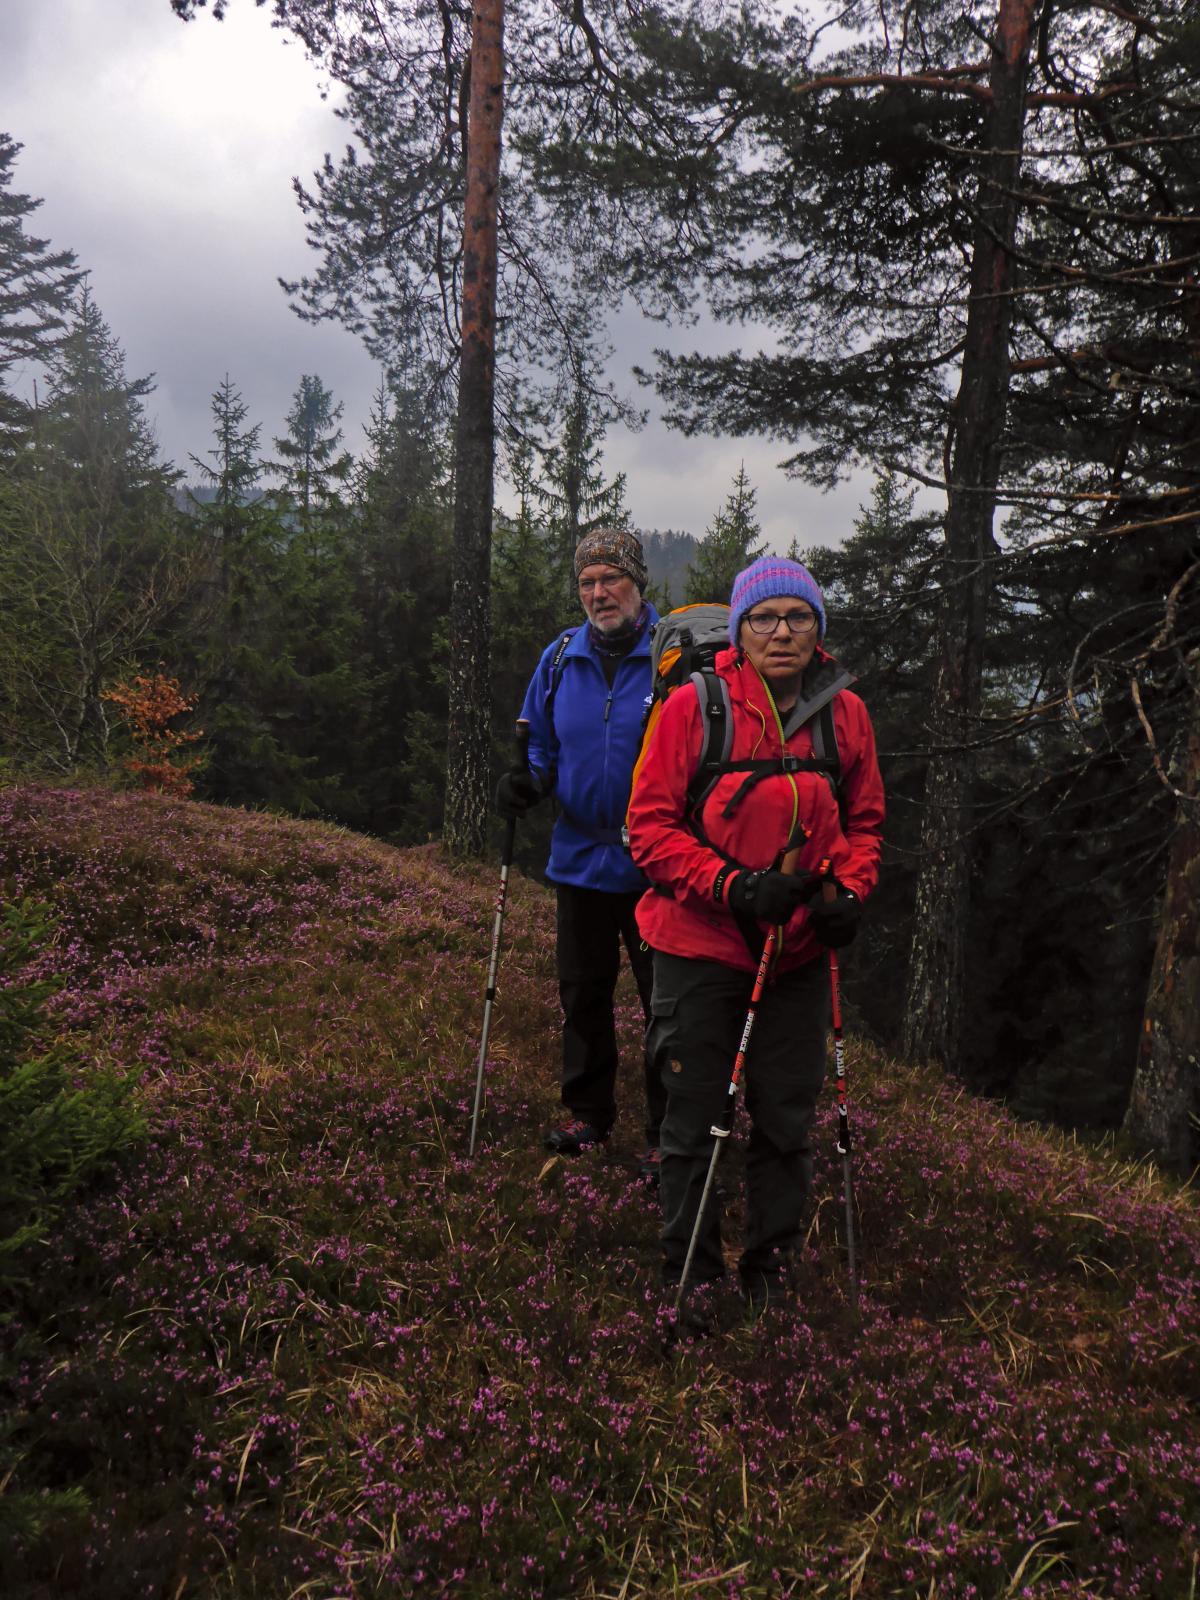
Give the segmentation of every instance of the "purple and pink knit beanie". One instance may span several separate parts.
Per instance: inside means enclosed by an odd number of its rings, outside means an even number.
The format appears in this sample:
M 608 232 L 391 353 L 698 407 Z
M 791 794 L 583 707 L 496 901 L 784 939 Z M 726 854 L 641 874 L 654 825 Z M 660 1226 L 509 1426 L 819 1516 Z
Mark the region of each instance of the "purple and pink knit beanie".
M 758 603 L 778 597 L 797 597 L 811 605 L 818 617 L 818 638 L 823 640 L 826 629 L 826 616 L 821 590 L 809 572 L 802 564 L 777 556 L 766 556 L 754 562 L 735 577 L 730 599 L 729 635 L 732 645 L 737 645 L 742 617 Z

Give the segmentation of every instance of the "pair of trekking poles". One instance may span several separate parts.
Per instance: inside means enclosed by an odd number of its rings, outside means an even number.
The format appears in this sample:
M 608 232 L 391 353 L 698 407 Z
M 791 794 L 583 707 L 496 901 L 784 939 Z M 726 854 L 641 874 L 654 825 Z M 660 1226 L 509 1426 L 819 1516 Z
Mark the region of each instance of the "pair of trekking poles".
M 773 925 L 767 934 L 754 981 L 747 1014 L 734 1061 L 722 1116 L 710 1127 L 714 1145 L 673 1306 L 673 1330 L 678 1331 L 694 1258 L 702 1232 L 722 1148 L 732 1131 L 736 1107 L 757 1012 L 768 982 L 778 940 L 779 928 Z M 837 1149 L 842 1158 L 845 1231 L 852 1311 L 858 1316 L 858 1300 L 850 1137 L 848 1117 L 847 1085 L 840 999 L 840 976 L 836 951 L 831 947 L 828 951 L 838 1127 Z M 822 896 L 827 903 L 836 899 L 836 888 L 829 875 L 830 861 L 821 862 Z M 784 861 L 782 870 L 787 874 L 794 870 L 794 854 Z
M 757 970 L 747 1014 L 731 1074 L 723 1114 L 710 1128 L 714 1142 L 708 1171 L 674 1303 L 674 1323 L 677 1328 L 723 1145 L 732 1131 L 735 1109 L 757 1012 L 773 965 L 779 929 L 770 927 Z M 845 1231 L 852 1310 L 857 1316 L 858 1302 L 850 1138 L 838 960 L 835 949 L 828 950 L 838 1129 L 837 1149 L 842 1158 Z M 496 985 L 509 878 L 515 847 L 516 817 L 508 817 L 501 856 L 501 869 L 487 979 L 469 1147 L 470 1157 L 475 1154 Z M 528 771 L 529 722 L 521 718 L 515 726 L 520 767 Z M 819 868 L 823 897 L 828 903 L 836 898 L 836 887 L 829 876 L 830 864 L 826 859 Z M 795 853 L 783 863 L 784 872 L 794 871 Z

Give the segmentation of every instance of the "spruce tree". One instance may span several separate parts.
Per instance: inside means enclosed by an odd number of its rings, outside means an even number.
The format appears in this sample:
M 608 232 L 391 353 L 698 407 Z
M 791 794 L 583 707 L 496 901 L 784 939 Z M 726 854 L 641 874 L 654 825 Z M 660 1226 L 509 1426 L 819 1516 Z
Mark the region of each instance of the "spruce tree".
M 203 627 L 191 637 L 186 656 L 188 677 L 202 699 L 207 759 L 199 787 L 207 798 L 243 804 L 266 804 L 291 812 L 311 812 L 320 808 L 311 783 L 312 759 L 295 746 L 295 720 L 288 709 L 294 693 L 292 628 L 297 614 L 296 575 L 303 570 L 303 555 L 292 550 L 295 532 L 287 527 L 282 509 L 258 487 L 266 468 L 260 454 L 261 423 L 248 424 L 248 407 L 227 373 L 211 398 L 213 446 L 204 456 L 189 457 L 208 485 L 212 499 L 190 497 L 189 512 L 194 527 L 207 552 L 211 584 Z
M 427 412 L 421 393 L 398 380 L 382 385 L 376 394 L 367 431 L 367 447 L 357 467 L 350 530 L 353 605 L 360 619 L 357 666 L 368 690 L 369 707 L 353 759 L 361 811 L 357 824 L 402 843 L 424 842 L 439 830 L 445 785 L 446 676 L 451 556 L 451 446 L 443 421 Z
M 50 359 L 46 396 L 0 497 L 4 537 L 0 542 L 0 589 L 6 597 L 6 627 L 0 631 L 0 722 L 10 747 L 22 761 L 70 772 L 83 762 L 107 766 L 109 726 L 101 693 L 111 679 L 146 659 L 158 658 L 195 597 L 205 555 L 199 543 L 184 536 L 172 497 L 174 473 L 162 464 L 142 406 L 153 380 L 127 378 L 123 353 L 85 285 L 74 303 L 66 330 Z
M 210 487 L 212 503 L 221 509 L 223 532 L 235 536 L 240 518 L 248 504 L 254 500 L 263 465 L 259 452 L 260 423 L 247 428 L 248 407 L 227 373 L 210 401 L 214 433 L 214 446 L 204 459 L 191 454 L 189 458 Z
M 341 448 L 344 433 L 337 425 L 345 409 L 316 375 L 303 375 L 286 418 L 287 432 L 272 441 L 279 459 L 270 466 L 281 482 L 276 494 L 301 527 L 308 528 L 335 506 L 343 486 L 348 482 L 354 465 L 351 456 Z
M 688 570 L 684 598 L 685 603 L 728 599 L 737 574 L 765 553 L 761 526 L 755 514 L 756 490 L 751 486 L 742 461 L 724 505 L 717 513 L 698 546 L 695 558 Z
M 559 580 L 560 621 L 573 618 L 579 606 L 573 564 L 575 548 L 586 533 L 599 526 L 628 527 L 629 513 L 625 503 L 625 475 L 606 481 L 602 465 L 603 413 L 599 413 L 596 398 L 583 373 L 576 375 L 562 417 L 558 442 L 546 449 L 542 471 L 529 485 L 542 511 L 548 545 L 547 556 Z
M 0 133 L 0 384 L 14 363 L 47 358 L 66 329 L 72 299 L 82 279 L 73 252 L 53 249 L 48 241 L 26 232 L 28 220 L 43 202 L 12 190 L 16 160 L 23 146 L 6 133 Z

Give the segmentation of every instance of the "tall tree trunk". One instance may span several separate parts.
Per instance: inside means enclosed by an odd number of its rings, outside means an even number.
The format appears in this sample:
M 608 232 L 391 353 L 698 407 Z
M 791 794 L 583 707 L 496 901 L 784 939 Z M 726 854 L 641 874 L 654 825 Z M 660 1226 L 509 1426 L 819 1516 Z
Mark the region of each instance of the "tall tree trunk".
M 929 766 L 903 1036 L 903 1052 L 913 1060 L 937 1060 L 954 1069 L 958 1061 L 965 986 L 965 932 L 969 903 L 971 813 L 975 760 L 967 747 L 977 734 L 983 675 L 983 651 L 990 580 L 987 559 L 995 548 L 992 530 L 1009 380 L 1009 337 L 1014 270 L 1011 252 L 1019 212 L 1015 193 L 1020 168 L 1034 0 L 1000 0 L 992 52 L 988 155 L 981 176 L 972 261 L 970 299 L 959 390 L 952 410 L 947 446 L 950 469 L 947 488 L 940 666 L 931 723 L 936 752 Z
M 454 544 L 450 617 L 449 708 L 444 837 L 447 848 L 458 856 L 481 855 L 486 843 L 489 799 L 490 617 L 490 569 L 493 502 L 495 322 L 497 267 L 497 212 L 504 89 L 503 0 L 476 0 L 473 10 L 463 246 L 462 339 L 455 459 Z
M 1166 886 L 1130 1102 L 1123 1129 L 1139 1147 L 1150 1150 L 1162 1165 L 1187 1175 L 1200 1163 L 1200 690 L 1193 699 L 1191 731 L 1177 771 L 1172 774 L 1177 788 L 1184 794 L 1169 855 Z M 1200 682 L 1200 651 L 1190 661 Z

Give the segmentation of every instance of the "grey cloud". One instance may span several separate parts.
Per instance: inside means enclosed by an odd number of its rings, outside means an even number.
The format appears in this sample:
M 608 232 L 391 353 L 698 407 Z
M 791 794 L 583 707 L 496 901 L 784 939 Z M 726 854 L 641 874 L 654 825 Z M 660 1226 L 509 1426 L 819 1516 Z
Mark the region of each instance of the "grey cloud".
M 161 0 L 0 0 L 0 83 L 7 129 L 25 145 L 16 175 L 20 189 L 45 198 L 36 227 L 57 246 L 74 249 L 134 375 L 155 372 L 158 386 L 148 405 L 164 453 L 180 465 L 211 447 L 210 396 L 227 371 L 239 387 L 266 442 L 279 431 L 301 373 L 316 371 L 344 404 L 346 443 L 358 451 L 378 373 L 359 343 L 336 325 L 308 326 L 291 313 L 276 278 L 301 274 L 311 261 L 291 189 L 293 175 L 307 179 L 327 149 L 341 149 L 346 131 L 318 96 L 316 73 L 249 0 L 233 7 L 222 25 L 207 16 L 184 26 Z M 866 486 L 824 498 L 786 479 L 775 465 L 787 450 L 764 440 L 684 439 L 654 422 L 640 435 L 614 429 L 605 443 L 605 470 L 628 472 L 628 501 L 638 524 L 701 533 L 722 502 L 742 458 L 759 493 L 758 507 L 769 542 L 782 548 L 798 527 L 834 543 L 849 531 Z M 704 325 L 672 333 L 625 308 L 612 322 L 612 375 L 620 387 L 653 409 L 653 396 L 636 388 L 630 368 L 649 361 L 653 344 L 670 341 L 675 348 L 726 348 L 731 331 Z M 19 379 L 27 388 L 39 374 L 27 371 Z

